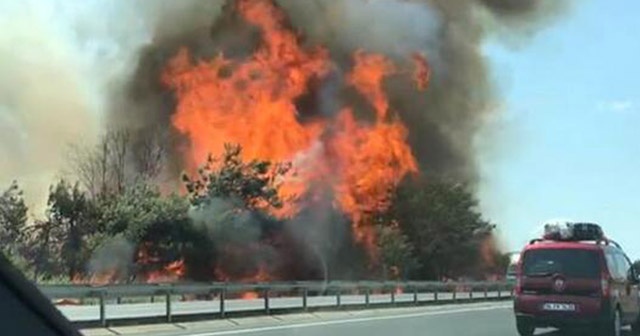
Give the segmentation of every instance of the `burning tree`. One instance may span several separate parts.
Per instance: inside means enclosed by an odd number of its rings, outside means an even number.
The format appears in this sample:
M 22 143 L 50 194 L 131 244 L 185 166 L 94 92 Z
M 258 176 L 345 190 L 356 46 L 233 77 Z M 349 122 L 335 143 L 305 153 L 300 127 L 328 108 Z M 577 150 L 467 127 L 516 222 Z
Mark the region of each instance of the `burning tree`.
M 171 124 L 190 141 L 185 159 L 188 171 L 193 171 L 211 153 L 215 156 L 221 156 L 228 141 L 242 146 L 244 159 L 291 163 L 294 174 L 283 177 L 277 194 L 284 206 L 272 214 L 282 219 L 295 217 L 303 210 L 314 208 L 329 198 L 335 211 L 344 214 L 350 224 L 354 240 L 367 249 L 371 259 L 376 259 L 375 226 L 370 214 L 388 209 L 390 193 L 405 175 L 418 172 L 417 164 L 407 142 L 407 129 L 391 106 L 383 87 L 386 79 L 408 73 L 383 56 L 359 51 L 353 54 L 352 69 L 338 69 L 323 46 L 306 47 L 301 37 L 287 25 L 285 13 L 270 0 L 251 1 L 239 0 L 227 4 L 237 25 L 250 27 L 256 30 L 260 40 L 253 53 L 241 60 L 222 56 L 194 61 L 188 49 L 182 49 L 168 63 L 162 77 L 164 84 L 174 92 L 177 102 Z M 352 96 L 361 103 L 345 101 L 337 106 L 323 106 L 323 85 L 335 85 L 337 93 L 325 100 L 340 100 L 339 95 Z M 331 78 L 338 76 L 339 83 L 331 84 Z
M 192 214 L 196 226 L 204 229 L 211 242 L 212 249 L 206 254 L 211 256 L 210 261 L 203 264 L 187 263 L 187 265 L 199 266 L 196 274 L 209 272 L 209 278 L 214 276 L 219 280 L 240 280 L 245 279 L 264 280 L 277 274 L 277 264 L 272 261 L 278 259 L 272 255 L 278 253 L 275 240 L 279 239 L 275 232 L 281 232 L 282 224 L 274 215 L 283 205 L 278 189 L 289 170 L 290 165 L 254 159 L 248 162 L 242 161 L 242 148 L 236 144 L 226 144 L 224 154 L 219 157 L 210 156 L 195 178 L 184 176 L 185 183 L 193 207 Z M 272 268 L 267 273 L 267 267 Z

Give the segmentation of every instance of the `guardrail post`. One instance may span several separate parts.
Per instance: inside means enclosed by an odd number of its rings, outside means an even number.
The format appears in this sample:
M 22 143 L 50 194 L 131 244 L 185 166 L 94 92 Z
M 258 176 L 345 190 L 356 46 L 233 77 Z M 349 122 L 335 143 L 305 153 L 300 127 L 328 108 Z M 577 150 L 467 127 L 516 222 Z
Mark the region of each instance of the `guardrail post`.
M 165 299 L 166 297 L 166 321 L 167 323 L 171 323 L 172 321 L 172 310 L 171 295 L 171 291 L 169 288 L 166 292 Z
M 435 290 L 434 288 L 434 301 L 437 302 L 438 302 L 439 297 L 438 299 L 438 297 L 439 295 L 437 287 Z
M 498 294 L 497 292 L 498 298 L 501 298 L 502 297 L 501 293 L 501 289 L 502 288 L 498 287 Z
M 473 300 L 473 288 L 470 288 L 469 295 L 469 299 L 472 300 Z
M 264 295 L 264 302 L 265 312 L 268 316 L 270 313 L 269 296 L 270 294 L 269 289 L 265 289 L 264 292 L 263 297 Z
M 308 297 L 308 288 L 306 287 L 304 287 L 303 290 L 302 305 L 303 303 L 303 310 L 306 311 L 308 310 L 308 305 L 307 301 Z
M 418 305 L 418 294 L 417 287 L 414 286 L 413 289 L 413 300 L 414 304 Z
M 453 291 L 453 301 L 457 301 L 457 288 L 458 290 L 457 286 L 454 286 Z
M 120 304 L 122 303 L 122 299 L 119 295 L 116 299 L 116 304 Z
M 150 301 L 151 303 L 155 303 L 155 295 L 152 295 L 150 299 Z
M 368 307 L 370 303 L 370 289 L 368 286 L 365 291 L 365 306 Z
M 103 327 L 107 327 L 105 304 L 105 292 L 101 290 L 99 293 L 99 311 L 100 325 Z
M 220 290 L 220 314 L 221 318 L 225 318 L 225 308 L 226 290 L 226 286 Z
M 339 288 L 337 288 L 336 293 L 336 305 L 337 307 L 341 307 L 341 292 Z
M 391 304 L 395 304 L 395 290 L 394 288 L 391 292 Z
M 488 297 L 488 286 L 485 285 L 484 288 L 484 298 L 487 299 Z

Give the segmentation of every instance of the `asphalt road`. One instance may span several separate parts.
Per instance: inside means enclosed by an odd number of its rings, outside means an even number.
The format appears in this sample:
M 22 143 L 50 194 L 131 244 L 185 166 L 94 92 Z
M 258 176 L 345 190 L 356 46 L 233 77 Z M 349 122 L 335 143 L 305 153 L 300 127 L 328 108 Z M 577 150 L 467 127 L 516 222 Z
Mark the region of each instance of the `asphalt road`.
M 165 316 L 166 312 L 166 305 L 163 301 L 158 303 L 118 304 L 106 304 L 105 311 L 107 320 L 112 319 L 151 317 Z M 174 316 L 206 313 L 219 313 L 220 303 L 217 299 L 213 301 L 198 301 L 172 302 L 171 310 Z M 99 319 L 99 307 L 95 305 L 87 305 L 85 306 L 58 306 L 59 310 L 70 320 L 74 322 L 95 321 Z M 238 312 L 263 310 L 265 306 L 264 299 L 240 300 L 225 300 L 227 312 Z M 269 305 L 273 310 L 289 308 L 302 308 L 302 297 L 288 297 L 286 298 L 270 298 Z M 322 307 L 337 306 L 337 296 L 321 296 L 319 297 L 309 297 L 307 303 L 309 307 Z M 363 304 L 365 299 L 360 295 L 344 295 L 340 297 L 341 305 L 346 306 L 353 304 Z M 370 304 L 381 303 L 390 303 L 392 298 L 388 295 L 370 295 Z M 413 294 L 396 294 L 394 302 L 413 302 Z M 431 293 L 418 294 L 419 301 L 424 302 L 433 301 L 435 296 Z M 449 293 L 439 293 L 439 300 L 451 300 L 453 296 Z M 459 294 L 459 298 L 468 298 L 470 294 Z M 474 293 L 474 297 L 482 297 L 485 293 Z M 488 293 L 488 297 L 495 297 L 498 293 Z
M 346 312 L 346 311 L 254 317 L 215 321 L 114 328 L 108 331 L 101 329 L 82 331 L 88 336 L 124 335 L 151 336 L 212 336 L 235 335 L 270 336 L 323 336 L 327 335 L 346 336 L 411 336 L 415 335 L 440 336 L 517 336 L 510 302 L 500 303 L 479 303 L 475 304 L 383 309 Z M 550 329 L 538 331 L 537 335 L 558 336 L 558 332 Z

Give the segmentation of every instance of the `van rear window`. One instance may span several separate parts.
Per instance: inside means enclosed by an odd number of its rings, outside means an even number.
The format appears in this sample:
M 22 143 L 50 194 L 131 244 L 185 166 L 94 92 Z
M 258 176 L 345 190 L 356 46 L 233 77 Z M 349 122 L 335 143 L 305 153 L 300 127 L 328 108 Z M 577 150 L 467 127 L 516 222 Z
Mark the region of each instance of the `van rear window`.
M 561 274 L 567 277 L 594 279 L 600 277 L 600 264 L 597 251 L 590 250 L 568 249 L 542 249 L 538 250 L 530 250 L 525 252 L 522 265 L 523 275 L 531 277 L 544 277 L 556 274 Z

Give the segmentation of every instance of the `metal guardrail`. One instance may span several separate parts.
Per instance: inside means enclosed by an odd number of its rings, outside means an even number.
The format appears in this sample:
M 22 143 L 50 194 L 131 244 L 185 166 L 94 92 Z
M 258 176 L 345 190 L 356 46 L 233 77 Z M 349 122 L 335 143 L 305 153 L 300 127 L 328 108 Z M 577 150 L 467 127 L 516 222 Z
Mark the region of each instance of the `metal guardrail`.
M 164 296 L 166 308 L 165 320 L 169 323 L 173 321 L 172 296 L 181 295 L 195 295 L 206 296 L 211 299 L 216 298 L 219 302 L 219 316 L 224 319 L 226 312 L 226 300 L 234 294 L 250 292 L 258 293 L 260 298 L 264 301 L 264 314 L 271 314 L 270 300 L 275 297 L 301 297 L 301 309 L 305 311 L 309 309 L 308 298 L 315 296 L 335 296 L 335 307 L 342 307 L 341 296 L 346 293 L 364 295 L 364 306 L 368 307 L 373 304 L 369 298 L 374 294 L 382 294 L 389 295 L 391 304 L 396 304 L 396 293 L 413 294 L 413 304 L 419 304 L 418 294 L 432 294 L 434 299 L 429 302 L 444 301 L 439 297 L 439 293 L 449 293 L 452 298 L 445 301 L 476 300 L 489 299 L 489 293 L 497 293 L 497 299 L 512 296 L 513 284 L 508 282 L 383 282 L 370 281 L 349 282 L 308 282 L 236 283 L 209 283 L 141 284 L 117 284 L 101 286 L 83 285 L 40 285 L 39 287 L 44 294 L 53 300 L 58 299 L 97 299 L 99 306 L 99 324 L 107 327 L 106 304 L 107 299 L 117 299 L 118 304 L 121 297 L 151 297 Z

